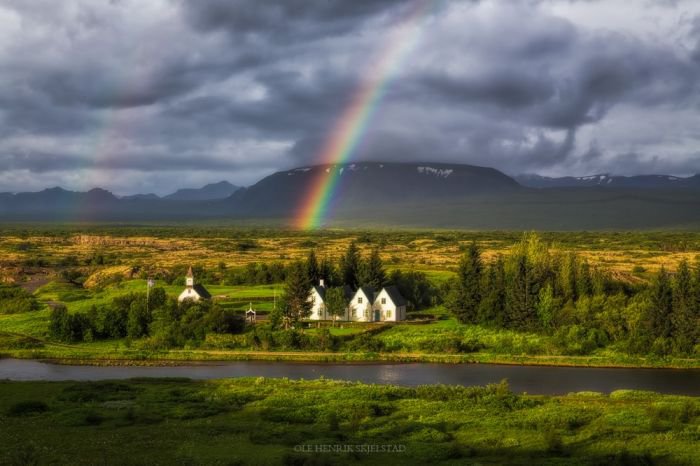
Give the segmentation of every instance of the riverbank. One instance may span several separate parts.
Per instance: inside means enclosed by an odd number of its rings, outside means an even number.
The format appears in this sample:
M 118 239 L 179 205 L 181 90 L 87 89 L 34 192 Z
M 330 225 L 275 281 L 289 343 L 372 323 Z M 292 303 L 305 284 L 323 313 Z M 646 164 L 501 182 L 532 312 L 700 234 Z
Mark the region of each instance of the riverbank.
M 652 358 L 637 356 L 628 356 L 617 354 L 609 356 L 507 355 L 486 353 L 451 354 L 400 353 L 348 352 L 274 351 L 177 350 L 151 351 L 125 349 L 100 351 L 73 346 L 62 345 L 55 347 L 48 347 L 37 349 L 0 349 L 0 358 L 8 358 L 50 360 L 57 363 L 101 365 L 162 365 L 198 362 L 235 361 L 261 361 L 335 363 L 366 363 L 379 362 L 402 363 L 483 364 L 548 366 L 567 367 L 616 368 L 700 369 L 700 359 L 664 358 Z
M 256 378 L 218 380 L 148 379 L 112 382 L 0 382 L 0 420 L 5 428 L 0 431 L 0 464 L 247 464 L 252 457 L 260 464 L 466 464 L 699 464 L 700 452 L 697 448 L 700 402 L 695 398 L 623 390 L 607 395 L 589 392 L 557 396 L 514 395 L 504 383 L 484 387 L 429 386 L 415 388 L 322 380 L 314 381 Z

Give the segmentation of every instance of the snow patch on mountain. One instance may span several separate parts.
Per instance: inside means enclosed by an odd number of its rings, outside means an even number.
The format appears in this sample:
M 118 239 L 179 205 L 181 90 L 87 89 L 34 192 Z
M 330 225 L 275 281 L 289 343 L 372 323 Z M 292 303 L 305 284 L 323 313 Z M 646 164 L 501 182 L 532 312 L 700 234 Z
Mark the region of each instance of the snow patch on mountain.
M 446 178 L 450 176 L 453 172 L 453 169 L 439 169 L 431 167 L 425 166 L 417 166 L 417 171 L 422 174 L 427 174 L 439 177 Z

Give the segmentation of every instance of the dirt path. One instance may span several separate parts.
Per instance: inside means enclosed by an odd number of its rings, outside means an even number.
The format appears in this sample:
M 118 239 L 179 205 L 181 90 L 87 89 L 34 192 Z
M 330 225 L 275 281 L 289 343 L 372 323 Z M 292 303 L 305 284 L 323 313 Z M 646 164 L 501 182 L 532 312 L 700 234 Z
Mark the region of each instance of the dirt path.
M 48 275 L 30 275 L 28 280 L 17 284 L 30 293 L 34 293 L 40 287 L 45 285 L 51 281 L 51 277 Z

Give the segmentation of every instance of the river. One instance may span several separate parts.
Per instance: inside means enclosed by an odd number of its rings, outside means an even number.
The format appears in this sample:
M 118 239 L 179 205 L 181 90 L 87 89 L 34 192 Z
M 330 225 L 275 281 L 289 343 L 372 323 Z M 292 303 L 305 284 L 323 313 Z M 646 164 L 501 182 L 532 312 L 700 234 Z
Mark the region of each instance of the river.
M 251 361 L 198 364 L 175 366 L 111 366 L 61 365 L 34 360 L 0 359 L 0 380 L 5 379 L 16 381 L 46 381 L 127 379 L 137 377 L 185 377 L 195 379 L 212 379 L 234 377 L 286 377 L 292 379 L 311 379 L 326 378 L 374 383 L 412 386 L 428 384 L 483 385 L 507 379 L 513 391 L 518 393 L 525 392 L 532 394 L 563 394 L 582 391 L 594 391 L 608 393 L 620 389 L 650 390 L 662 393 L 700 396 L 700 370 L 692 370 L 617 368 L 585 368 L 505 365 L 412 363 L 400 364 L 369 363 L 365 364 L 269 362 Z

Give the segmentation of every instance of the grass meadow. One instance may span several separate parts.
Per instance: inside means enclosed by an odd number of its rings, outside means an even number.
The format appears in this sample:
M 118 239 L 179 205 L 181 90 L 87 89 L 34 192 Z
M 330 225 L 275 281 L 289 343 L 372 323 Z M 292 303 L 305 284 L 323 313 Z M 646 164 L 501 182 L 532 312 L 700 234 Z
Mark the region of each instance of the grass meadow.
M 228 465 L 327 464 L 482 464 L 563 465 L 698 464 L 700 460 L 700 405 L 697 399 L 620 390 L 609 395 L 588 392 L 556 397 L 514 395 L 504 384 L 482 387 L 427 386 L 411 388 L 330 381 L 292 381 L 284 379 L 247 378 L 205 381 L 178 379 L 138 379 L 115 382 L 0 382 L 1 464 L 224 464 Z

